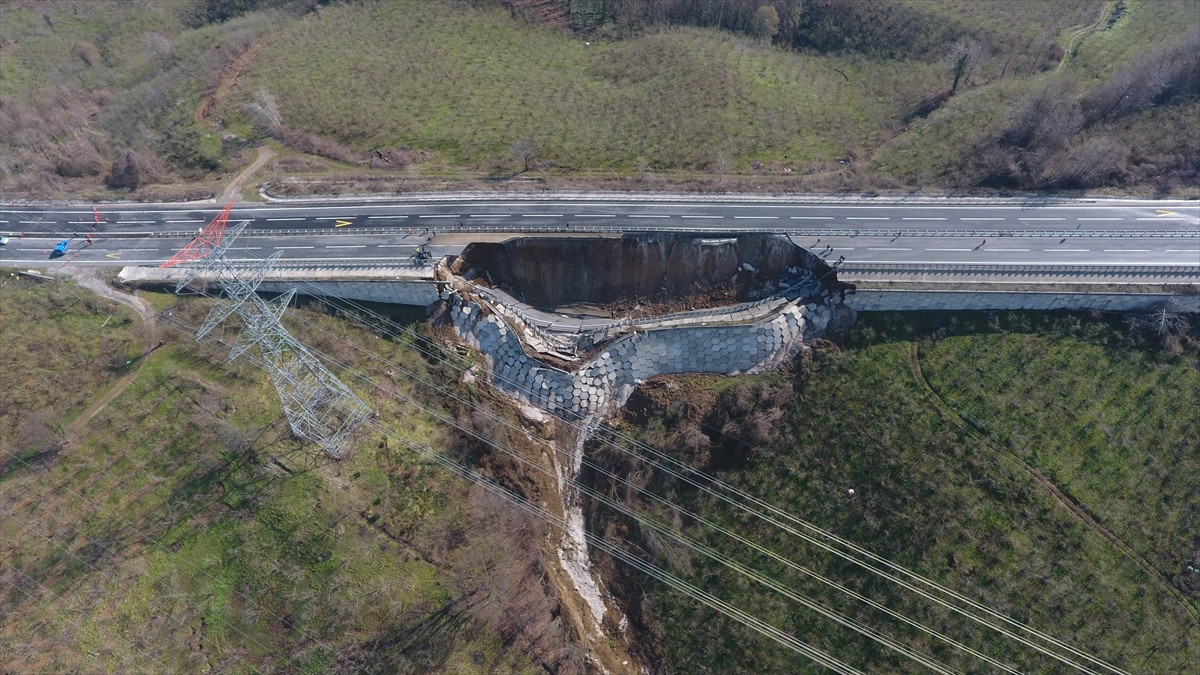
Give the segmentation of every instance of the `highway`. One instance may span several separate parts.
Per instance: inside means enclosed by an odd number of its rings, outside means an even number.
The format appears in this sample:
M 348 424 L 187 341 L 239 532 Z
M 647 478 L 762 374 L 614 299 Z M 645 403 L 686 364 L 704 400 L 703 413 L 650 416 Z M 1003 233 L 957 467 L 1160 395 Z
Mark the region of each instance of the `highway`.
M 545 196 L 512 198 L 472 195 L 424 196 L 406 199 L 274 204 L 249 203 L 234 207 L 229 221 L 252 220 L 234 255 L 255 259 L 282 250 L 284 261 L 293 265 L 388 264 L 407 259 L 414 247 L 430 241 L 433 255 L 453 254 L 478 235 L 493 238 L 499 233 L 614 233 L 653 231 L 699 232 L 715 235 L 761 231 L 789 235 L 794 242 L 832 261 L 843 257 L 846 269 L 924 271 L 967 266 L 1046 268 L 1122 267 L 1166 270 L 1200 280 L 1200 203 L 1181 201 L 1109 200 L 1019 200 L 939 199 L 888 201 L 876 198 L 847 201 L 740 197 L 726 199 L 685 196 L 607 195 L 586 198 Z M 0 254 L 0 265 L 155 265 L 186 244 L 222 205 L 92 205 L 62 206 L 20 204 L 0 207 L 0 233 L 11 238 Z M 71 252 L 57 260 L 49 260 L 49 250 L 64 237 L 72 240 Z M 84 236 L 91 235 L 95 243 L 84 247 Z

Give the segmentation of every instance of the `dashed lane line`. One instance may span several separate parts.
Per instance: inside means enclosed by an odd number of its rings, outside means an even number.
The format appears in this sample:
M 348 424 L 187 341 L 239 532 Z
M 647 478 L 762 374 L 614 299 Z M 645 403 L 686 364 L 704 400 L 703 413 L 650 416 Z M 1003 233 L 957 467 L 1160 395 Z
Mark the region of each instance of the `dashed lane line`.
M 1125 218 L 1117 217 L 1102 217 L 1098 218 L 1076 218 L 1076 220 L 1081 222 L 1100 221 L 1123 221 Z
M 540 217 L 559 218 L 563 217 L 563 214 L 520 214 L 524 217 Z
M 328 245 L 323 248 L 366 248 L 366 245 Z
M 1073 249 L 1062 248 L 1058 249 L 1042 249 L 1043 252 L 1089 252 L 1091 249 Z
M 1031 249 L 1019 248 L 990 248 L 990 247 L 985 250 L 992 252 L 1029 252 Z
M 911 248 L 874 248 L 868 247 L 867 251 L 868 250 L 875 251 L 911 251 Z
M 945 221 L 949 219 L 945 217 L 903 217 L 902 220 L 909 221 Z
M 831 220 L 834 218 L 831 216 L 790 216 L 790 219 L 797 220 Z
M 446 215 L 438 214 L 428 214 L 426 215 L 419 215 L 418 218 L 456 218 L 460 217 L 460 214 L 450 214 Z
M 616 217 L 615 214 L 578 214 L 574 217 L 593 217 L 612 218 Z
M 953 251 L 957 252 L 970 251 L 975 249 L 969 248 L 927 248 L 926 251 Z
M 303 221 L 307 218 L 293 218 L 265 218 L 265 220 L 270 221 Z
M 1018 220 L 1021 221 L 1028 221 L 1032 222 L 1039 221 L 1062 221 L 1066 218 L 1059 217 L 1055 218 L 1039 217 L 1025 217 L 1023 218 L 1019 217 Z
M 1151 249 L 1104 249 L 1103 252 L 1151 252 Z
M 763 220 L 771 220 L 778 219 L 778 216 L 734 216 L 735 219 Z
M 469 217 L 511 217 L 512 214 L 469 214 Z
M 1007 218 L 999 217 L 974 217 L 964 216 L 958 220 L 965 221 L 1003 221 Z
M 845 220 L 890 220 L 890 217 L 846 217 Z
M 721 215 L 682 215 L 681 217 L 685 219 L 722 219 L 725 217 Z
M 313 246 L 276 246 L 272 248 L 279 250 L 298 249 L 311 249 L 316 248 Z
M 670 215 L 652 214 L 628 214 L 628 218 L 670 218 Z

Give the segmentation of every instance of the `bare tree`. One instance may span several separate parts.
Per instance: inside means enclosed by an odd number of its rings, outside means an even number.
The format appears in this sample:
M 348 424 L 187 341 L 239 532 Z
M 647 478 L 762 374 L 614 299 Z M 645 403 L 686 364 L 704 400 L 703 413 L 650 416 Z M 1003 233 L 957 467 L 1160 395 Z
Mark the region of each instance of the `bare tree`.
M 981 63 L 983 58 L 983 46 L 978 42 L 966 37 L 960 37 L 952 46 L 945 60 L 950 69 L 953 78 L 951 93 L 955 92 L 960 84 L 966 84 L 970 77 Z
M 282 120 L 276 97 L 263 87 L 254 92 L 253 100 L 245 106 L 245 111 L 254 118 L 256 123 L 266 127 L 272 132 L 278 131 L 282 126 Z
M 147 33 L 143 40 L 143 43 L 151 56 L 159 61 L 164 68 L 168 67 L 172 64 L 173 58 L 173 50 L 170 42 L 168 38 L 160 33 Z

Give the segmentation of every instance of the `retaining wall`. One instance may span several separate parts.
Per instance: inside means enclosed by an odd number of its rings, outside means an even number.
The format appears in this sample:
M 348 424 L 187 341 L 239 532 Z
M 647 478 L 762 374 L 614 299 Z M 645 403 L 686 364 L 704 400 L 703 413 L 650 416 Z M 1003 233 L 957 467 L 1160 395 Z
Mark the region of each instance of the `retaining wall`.
M 845 303 L 857 311 L 972 310 L 1071 310 L 1142 311 L 1156 309 L 1168 303 L 1176 312 L 1200 312 L 1200 295 L 1116 293 L 1065 293 L 1043 292 L 967 291 L 858 290 L 852 296 L 848 296 Z
M 436 282 L 430 281 L 321 281 L 305 282 L 301 281 L 277 282 L 264 281 L 259 287 L 262 292 L 281 293 L 294 287 L 301 294 L 334 296 L 354 300 L 422 306 L 426 306 L 439 299 Z
M 624 404 L 638 383 L 660 374 L 706 373 L 727 374 L 758 372 L 777 365 L 800 349 L 805 339 L 826 329 L 833 311 L 821 304 L 788 304 L 770 319 L 743 325 L 668 328 L 635 333 L 614 342 L 574 373 L 547 366 L 526 354 L 517 335 L 499 316 L 483 312 L 479 304 L 455 296 L 450 311 L 452 324 L 461 338 L 476 347 L 489 361 L 494 386 L 537 407 L 567 419 L 579 419 L 609 412 Z

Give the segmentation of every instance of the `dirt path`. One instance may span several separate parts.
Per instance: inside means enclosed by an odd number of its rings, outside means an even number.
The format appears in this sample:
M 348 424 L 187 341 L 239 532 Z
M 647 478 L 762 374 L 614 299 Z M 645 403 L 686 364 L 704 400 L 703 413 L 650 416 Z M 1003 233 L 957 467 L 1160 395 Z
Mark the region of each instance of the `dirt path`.
M 264 147 L 259 147 L 256 159 L 229 183 L 218 200 L 219 203 L 226 203 L 231 200 L 241 201 L 240 192 L 243 186 L 253 174 L 259 170 L 265 163 L 275 156 L 274 150 Z
M 149 342 L 148 351 L 155 349 L 159 344 L 155 309 L 149 302 L 134 295 L 122 292 L 110 286 L 95 274 L 95 268 L 76 267 L 59 273 L 71 277 L 81 286 L 99 295 L 131 308 L 136 312 L 149 329 Z M 110 403 L 128 388 L 136 380 L 140 370 L 140 365 L 119 379 L 108 391 L 65 427 L 64 434 L 70 446 L 77 445 L 82 438 L 82 432 L 86 425 Z
M 1034 483 L 1045 490 L 1057 502 L 1069 511 L 1073 516 L 1087 527 L 1107 540 L 1135 562 L 1166 591 L 1179 602 L 1195 622 L 1200 622 L 1200 611 L 1157 569 L 1114 533 L 1093 517 L 1088 512 L 1079 502 L 1048 479 L 1022 458 L 994 442 L 991 438 L 957 413 L 933 388 L 925 376 L 920 363 L 918 342 L 910 345 L 910 366 L 914 378 L 927 394 L 934 405 L 944 417 L 987 448 L 1005 458 L 1028 474 Z

